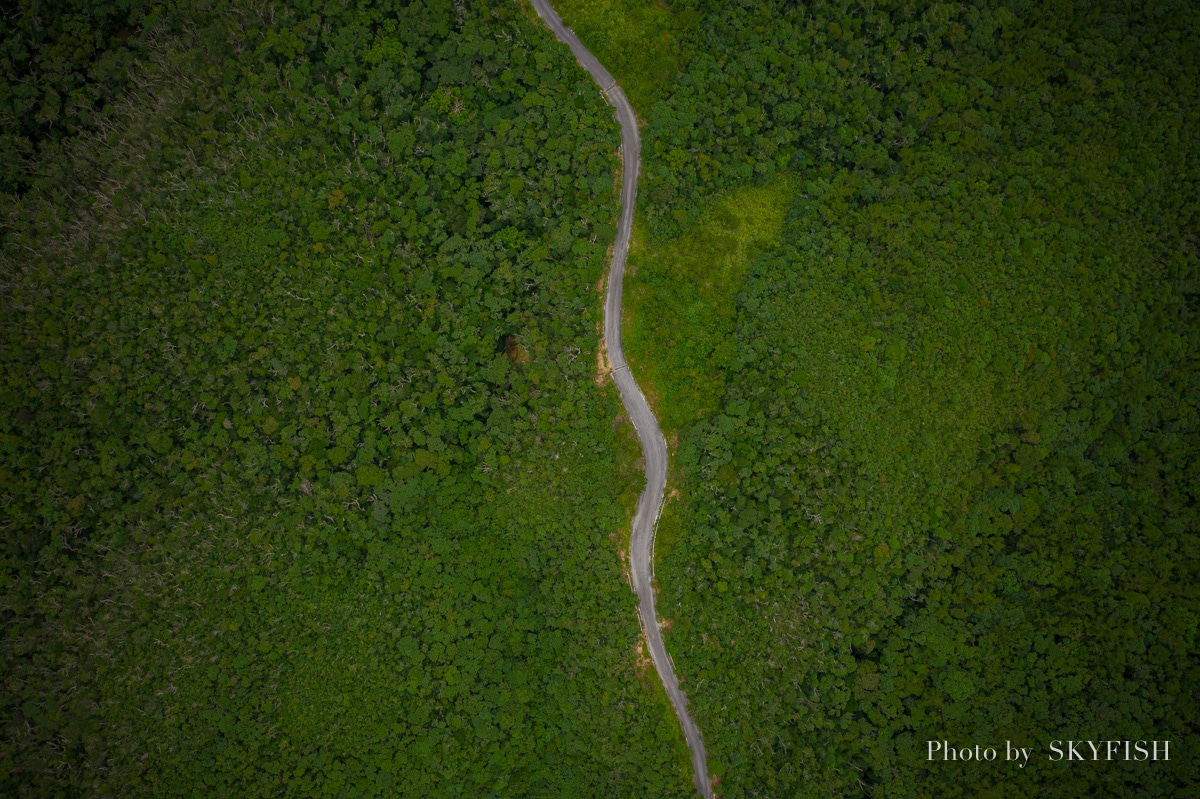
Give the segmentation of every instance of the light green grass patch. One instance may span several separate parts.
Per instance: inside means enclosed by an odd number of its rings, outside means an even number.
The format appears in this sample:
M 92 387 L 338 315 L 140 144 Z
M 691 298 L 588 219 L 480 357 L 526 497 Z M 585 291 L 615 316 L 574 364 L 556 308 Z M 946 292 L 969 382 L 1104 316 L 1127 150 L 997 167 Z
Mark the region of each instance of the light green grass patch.
M 678 47 L 673 31 L 678 22 L 666 4 L 655 0 L 555 0 L 555 8 L 584 44 L 600 61 L 619 83 L 639 115 L 644 115 L 655 100 L 662 96 L 673 81 L 679 67 Z
M 624 330 L 626 353 L 668 436 L 717 408 L 723 392 L 725 372 L 735 353 L 733 339 L 736 322 L 736 298 L 752 260 L 777 244 L 792 192 L 790 185 L 781 182 L 771 186 L 744 188 L 718 199 L 683 237 L 662 243 L 652 243 L 644 225 L 637 226 L 631 251 L 625 293 Z

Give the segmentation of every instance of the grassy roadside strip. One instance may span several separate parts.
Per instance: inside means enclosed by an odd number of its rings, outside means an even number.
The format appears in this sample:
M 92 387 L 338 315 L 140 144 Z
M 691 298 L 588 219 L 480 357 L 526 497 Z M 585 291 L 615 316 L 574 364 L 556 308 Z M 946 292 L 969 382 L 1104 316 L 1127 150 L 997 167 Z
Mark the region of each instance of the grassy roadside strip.
M 687 24 L 689 17 L 674 14 L 663 4 L 641 0 L 562 0 L 554 5 L 563 19 L 614 76 L 641 117 L 655 101 L 665 94 L 679 70 L 679 48 L 674 33 L 679 24 Z
M 736 323 L 736 297 L 755 258 L 777 245 L 794 188 L 782 179 L 767 187 L 747 187 L 716 198 L 693 227 L 677 239 L 653 242 L 644 223 L 637 227 L 630 255 L 625 298 L 624 337 L 628 359 L 658 417 L 672 451 L 689 425 L 718 409 L 724 390 L 724 376 L 736 352 L 733 341 Z M 673 467 L 667 500 L 656 541 L 656 562 L 668 552 L 682 532 L 669 500 L 676 496 L 681 477 Z

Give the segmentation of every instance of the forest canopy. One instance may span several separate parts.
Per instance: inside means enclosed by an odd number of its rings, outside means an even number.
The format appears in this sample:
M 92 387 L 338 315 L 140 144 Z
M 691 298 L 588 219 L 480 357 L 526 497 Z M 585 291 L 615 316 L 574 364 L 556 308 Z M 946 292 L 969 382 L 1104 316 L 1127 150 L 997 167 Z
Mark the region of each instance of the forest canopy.
M 1195 744 L 1198 428 L 1197 315 L 1197 13 L 1184 4 L 1023 3 L 748 4 L 679 0 L 669 10 L 681 65 L 672 85 L 647 106 L 640 205 L 645 234 L 631 281 L 630 360 L 677 438 L 675 483 L 679 494 L 661 521 L 657 571 L 671 652 L 695 710 L 722 797 L 798 795 L 947 796 L 1185 796 L 1196 791 L 1196 765 L 1189 759 L 1081 770 L 1041 760 L 1025 769 L 926 762 L 926 739 L 986 745 L 1021 740 L 1045 754 L 1049 739 L 1169 739 L 1182 750 Z M 775 213 L 786 217 L 776 242 L 731 272 L 734 241 L 767 229 Z M 734 212 L 766 197 L 779 204 L 744 219 Z
M 636 438 L 596 368 L 605 253 L 615 234 L 618 126 L 589 78 L 523 3 L 375 0 L 356 4 L 18 2 L 0 21 L 0 492 L 5 535 L 0 552 L 0 793 L 16 796 L 692 796 L 685 742 L 639 646 L 635 602 L 621 574 L 621 533 L 642 483 Z M 1195 796 L 1195 758 L 1154 763 L 988 765 L 928 762 L 924 741 L 1044 747 L 1050 739 L 1169 739 L 1182 754 L 1197 746 L 1197 489 L 1200 485 L 1197 12 L 1184 2 L 768 2 L 560 0 L 554 4 L 627 91 L 644 123 L 638 223 L 627 284 L 628 357 L 671 441 L 674 468 L 654 564 L 666 644 L 705 740 L 718 796 Z
M 0 490 L 3 500 L 0 792 L 7 796 L 687 796 L 686 749 L 657 683 L 638 674 L 635 600 L 622 578 L 615 537 L 641 484 L 614 390 L 593 383 L 604 251 L 614 236 L 617 123 L 593 84 L 542 25 L 513 3 L 429 3 L 178 4 L 167 13 L 134 5 L 21 6 L 5 23 L 5 113 L 29 123 L 5 129 L 5 172 L 0 304 Z

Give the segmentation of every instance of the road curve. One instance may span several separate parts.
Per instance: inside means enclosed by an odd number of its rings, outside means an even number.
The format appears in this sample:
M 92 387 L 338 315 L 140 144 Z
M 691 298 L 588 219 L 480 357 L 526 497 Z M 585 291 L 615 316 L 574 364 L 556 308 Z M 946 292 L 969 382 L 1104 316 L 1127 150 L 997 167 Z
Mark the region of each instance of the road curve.
M 700 731 L 688 712 L 686 697 L 680 689 L 657 622 L 653 581 L 653 554 L 655 529 L 662 506 L 668 469 L 668 452 L 664 437 L 653 413 L 625 361 L 621 336 L 622 286 L 633 223 L 637 179 L 640 166 L 640 144 L 635 114 L 624 93 L 601 63 L 584 47 L 574 33 L 567 27 L 547 0 L 531 0 L 532 6 L 561 42 L 567 44 L 581 65 L 589 72 L 616 113 L 622 137 L 623 179 L 621 194 L 622 209 L 616 236 L 605 305 L 605 337 L 609 363 L 627 413 L 635 427 L 643 449 L 647 484 L 638 501 L 631 532 L 631 566 L 633 586 L 639 600 L 639 612 L 654 664 L 681 724 L 691 752 L 696 788 L 705 799 L 711 798 L 704 744 Z

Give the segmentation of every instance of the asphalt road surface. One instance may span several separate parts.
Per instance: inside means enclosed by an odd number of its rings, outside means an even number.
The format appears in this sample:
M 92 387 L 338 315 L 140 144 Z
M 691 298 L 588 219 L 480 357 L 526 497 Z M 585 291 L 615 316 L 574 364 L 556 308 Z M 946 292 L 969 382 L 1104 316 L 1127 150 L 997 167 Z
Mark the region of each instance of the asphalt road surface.
M 653 554 L 655 529 L 662 506 L 668 467 L 668 453 L 664 437 L 653 413 L 632 375 L 624 357 L 621 339 L 622 284 L 633 224 L 637 178 L 640 167 L 640 144 L 635 114 L 624 93 L 604 67 L 581 43 L 546 0 L 531 0 L 532 6 L 559 40 L 567 44 L 581 65 L 589 72 L 616 113 L 622 137 L 623 179 L 621 194 L 622 209 L 615 241 L 605 307 L 605 336 L 609 362 L 626 411 L 635 427 L 643 449 L 647 482 L 638 502 L 631 535 L 631 565 L 633 585 L 639 600 L 639 612 L 654 664 L 681 724 L 691 752 L 696 787 L 705 799 L 711 797 L 703 739 L 697 726 L 688 713 L 686 697 L 680 689 L 657 622 L 653 581 Z

